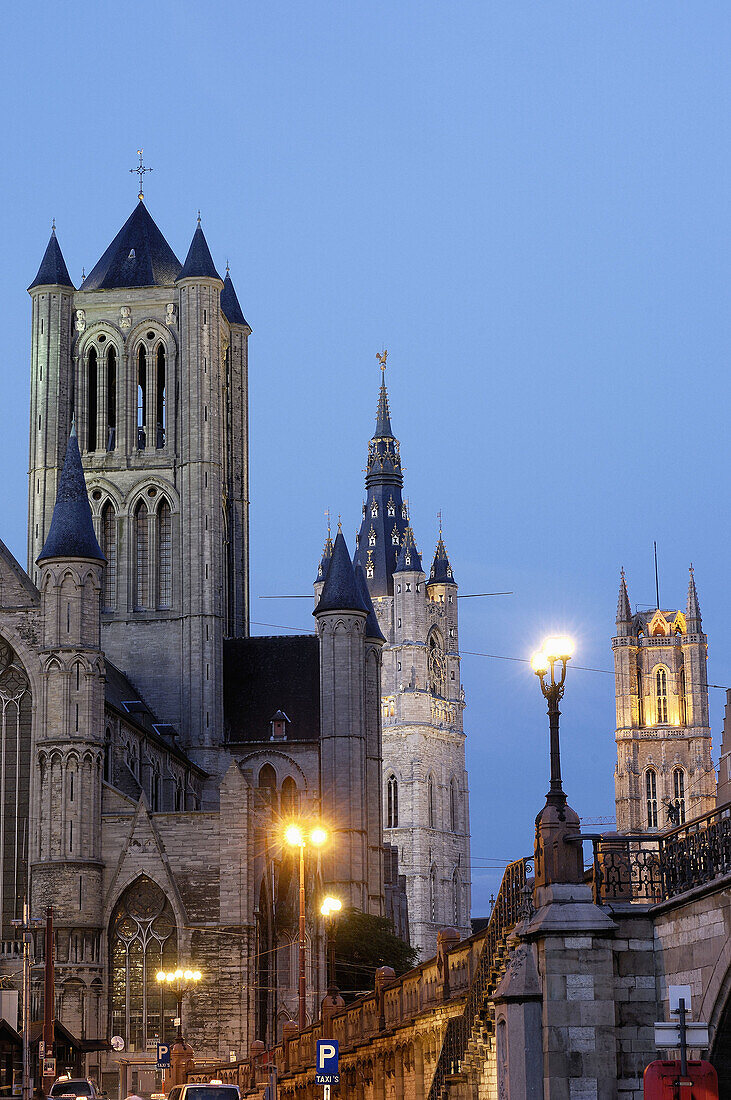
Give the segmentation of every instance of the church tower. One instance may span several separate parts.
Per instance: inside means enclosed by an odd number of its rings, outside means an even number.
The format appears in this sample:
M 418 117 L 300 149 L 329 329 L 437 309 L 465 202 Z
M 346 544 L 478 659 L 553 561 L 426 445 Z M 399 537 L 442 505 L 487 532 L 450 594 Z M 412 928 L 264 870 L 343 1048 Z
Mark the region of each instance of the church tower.
M 53 904 L 59 981 L 71 976 L 80 990 L 78 1005 L 66 1006 L 77 1018 L 67 1020 L 68 1026 L 89 1027 L 93 1035 L 102 1022 L 85 1017 L 84 989 L 101 990 L 103 977 L 102 782 L 104 755 L 104 699 L 105 665 L 100 643 L 100 604 L 104 558 L 94 532 L 75 428 L 72 427 L 48 534 L 38 560 L 43 638 L 39 653 L 42 671 L 42 688 L 35 739 L 29 855 L 33 912 L 40 913 Z M 91 1007 L 100 998 L 90 997 Z
M 437 931 L 443 926 L 456 926 L 462 935 L 470 934 L 470 840 L 468 787 L 462 719 L 464 695 L 460 679 L 457 588 L 441 532 L 429 577 L 425 575 L 402 494 L 403 482 L 399 442 L 393 435 L 384 372 L 379 395 L 375 431 L 369 445 L 366 475 L 366 494 L 355 559 L 364 574 L 384 639 L 382 679 L 382 715 L 384 839 L 398 849 L 399 871 L 406 879 L 411 940 L 425 958 L 436 951 Z
M 247 636 L 249 619 L 247 341 L 250 334 L 228 271 L 222 280 L 215 267 L 199 220 L 185 261 L 182 265 L 148 212 L 141 193 L 135 210 L 76 291 L 71 282 L 54 231 L 30 292 L 33 304 L 29 500 L 29 570 L 38 584 L 41 570 L 34 563 L 47 537 L 65 441 L 74 415 L 97 536 L 107 562 L 103 581 L 101 613 L 103 647 L 109 658 L 127 673 L 161 721 L 174 727 L 194 760 L 211 773 L 219 771 L 217 746 L 223 741 L 222 639 Z
M 617 830 L 622 833 L 662 831 L 711 811 L 715 805 L 715 772 L 711 757 L 707 673 L 707 639 L 702 630 L 701 611 L 691 565 L 685 612 L 656 609 L 632 614 L 624 572 L 621 576 L 616 621 L 617 634 L 612 643 L 615 663 L 617 761 L 615 779 Z

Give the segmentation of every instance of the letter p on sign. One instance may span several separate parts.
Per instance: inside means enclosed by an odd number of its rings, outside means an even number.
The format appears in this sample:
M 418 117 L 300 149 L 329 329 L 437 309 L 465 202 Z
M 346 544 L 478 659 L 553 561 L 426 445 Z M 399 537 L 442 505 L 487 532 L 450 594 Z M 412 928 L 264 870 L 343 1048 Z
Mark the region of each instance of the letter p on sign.
M 316 1065 L 316 1083 L 326 1085 L 339 1083 L 338 1046 L 338 1040 L 318 1040 L 317 1044 Z

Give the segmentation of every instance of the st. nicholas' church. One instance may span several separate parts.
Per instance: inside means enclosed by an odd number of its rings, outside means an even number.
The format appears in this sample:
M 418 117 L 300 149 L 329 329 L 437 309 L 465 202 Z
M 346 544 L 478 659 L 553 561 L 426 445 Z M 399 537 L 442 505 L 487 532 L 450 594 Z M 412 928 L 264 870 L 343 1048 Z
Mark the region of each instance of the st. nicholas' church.
M 368 913 L 389 915 L 427 958 L 443 925 L 469 933 L 470 891 L 469 803 L 464 744 L 456 581 L 441 532 L 430 571 L 424 570 L 404 498 L 399 443 L 393 433 L 384 374 L 368 456 L 362 520 L 353 556 L 341 532 L 327 542 L 315 577 L 314 632 L 293 637 L 249 636 L 248 326 L 229 273 L 220 276 L 199 221 L 182 264 L 151 216 L 141 194 L 136 208 L 77 289 L 71 280 L 54 229 L 32 285 L 28 559 L 24 569 L 0 542 L 1 871 L 2 971 L 13 982 L 19 969 L 11 925 L 27 897 L 33 916 L 55 907 L 58 1017 L 88 1052 L 86 1070 L 115 1095 L 116 1061 L 101 1040 L 121 1035 L 133 1088 L 151 1091 L 155 1046 L 174 1034 L 175 997 L 154 979 L 158 969 L 189 963 L 204 973 L 185 1031 L 198 1055 L 215 1058 L 244 1053 L 255 1038 L 270 1043 L 297 1014 L 297 866 L 282 840 L 287 821 L 326 822 L 331 843 L 307 858 L 307 1018 L 314 1018 L 327 986 L 319 901 L 325 891 Z M 34 998 L 40 1003 L 40 974 L 34 974 Z

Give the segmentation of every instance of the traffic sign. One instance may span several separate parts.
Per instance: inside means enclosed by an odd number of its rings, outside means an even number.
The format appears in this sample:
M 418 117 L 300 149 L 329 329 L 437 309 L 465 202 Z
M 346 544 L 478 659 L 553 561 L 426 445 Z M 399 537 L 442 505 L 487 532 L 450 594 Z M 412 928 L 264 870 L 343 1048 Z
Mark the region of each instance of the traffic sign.
M 45 1057 L 43 1061 L 43 1076 L 56 1076 L 56 1061 L 55 1057 Z
M 169 1044 L 157 1043 L 157 1069 L 166 1069 L 171 1067 L 171 1054 Z
M 654 1039 L 656 1048 L 680 1048 L 681 1044 L 680 1024 L 676 1022 L 656 1022 L 654 1026 Z M 688 1048 L 697 1049 L 707 1049 L 709 1045 L 709 1038 L 708 1023 L 687 1022 L 685 1026 L 685 1043 Z
M 339 1059 L 338 1040 L 317 1040 L 316 1069 L 315 1083 L 324 1085 L 339 1084 Z

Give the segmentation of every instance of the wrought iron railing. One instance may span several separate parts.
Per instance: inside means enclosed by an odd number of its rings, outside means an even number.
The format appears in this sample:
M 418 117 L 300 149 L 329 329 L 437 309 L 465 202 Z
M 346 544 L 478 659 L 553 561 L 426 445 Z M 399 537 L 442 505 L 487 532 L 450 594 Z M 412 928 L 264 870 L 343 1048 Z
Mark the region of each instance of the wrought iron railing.
M 506 939 L 519 920 L 528 915 L 531 905 L 528 877 L 532 867 L 532 858 L 525 858 L 509 864 L 506 868 L 490 919 L 480 955 L 468 992 L 463 1011 L 459 1016 L 451 1018 L 448 1022 L 429 1091 L 428 1100 L 443 1100 L 447 1077 L 460 1071 L 473 1030 L 483 1024 L 490 994 L 494 991 L 503 972 L 502 957 Z
M 665 901 L 731 873 L 731 803 L 662 834 L 603 835 L 583 834 L 583 839 L 593 841 L 593 873 L 594 895 L 597 902 L 625 901 L 652 904 Z

